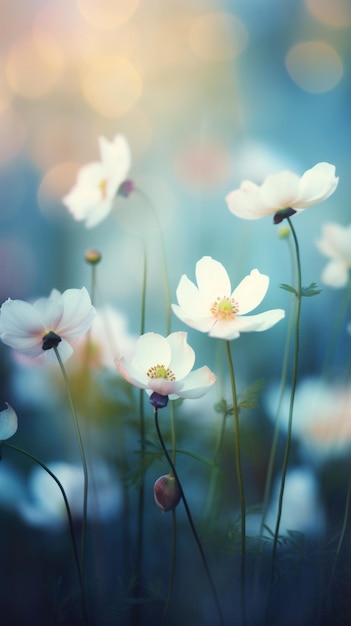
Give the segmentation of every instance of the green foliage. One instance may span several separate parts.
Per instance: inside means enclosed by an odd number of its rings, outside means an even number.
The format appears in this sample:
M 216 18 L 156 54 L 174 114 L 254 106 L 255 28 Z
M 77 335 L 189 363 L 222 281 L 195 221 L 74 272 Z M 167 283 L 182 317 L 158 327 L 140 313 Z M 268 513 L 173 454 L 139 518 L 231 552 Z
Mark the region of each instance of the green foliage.
M 321 289 L 319 289 L 317 284 L 314 282 L 309 284 L 309 286 L 301 288 L 301 297 L 311 297 L 317 295 L 321 293 Z M 281 286 L 279 287 L 293 294 L 297 297 L 298 297 L 298 292 L 295 288 L 290 285 L 283 283 L 279 285 Z

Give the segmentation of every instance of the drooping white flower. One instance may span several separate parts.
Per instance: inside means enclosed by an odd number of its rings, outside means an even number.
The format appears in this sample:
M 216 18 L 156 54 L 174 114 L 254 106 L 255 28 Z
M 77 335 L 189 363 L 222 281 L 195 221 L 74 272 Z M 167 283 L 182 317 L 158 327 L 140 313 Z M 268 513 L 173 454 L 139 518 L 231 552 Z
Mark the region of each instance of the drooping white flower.
M 41 298 L 32 304 L 19 300 L 9 299 L 2 304 L 0 311 L 0 338 L 4 343 L 28 357 L 43 359 L 54 362 L 56 358 L 54 352 L 51 348 L 56 347 L 63 362 L 73 353 L 73 346 L 77 339 L 88 330 L 95 316 L 95 310 L 91 303 L 90 297 L 85 287 L 81 289 L 69 289 L 62 293 L 54 289 L 48 298 Z
M 207 332 L 209 336 L 229 340 L 238 338 L 241 332 L 262 331 L 270 328 L 285 316 L 284 310 L 276 309 L 249 316 L 245 315 L 260 305 L 268 289 L 269 283 L 269 277 L 255 269 L 241 281 L 239 285 L 232 291 L 230 279 L 223 265 L 209 256 L 205 256 L 196 263 L 196 274 L 197 286 L 184 275 L 180 279 L 176 292 L 178 303 L 172 305 L 173 312 L 186 324 L 202 332 Z
M 136 342 L 134 355 L 130 358 L 122 357 L 115 360 L 116 368 L 123 377 L 134 386 L 146 390 L 149 395 L 153 393 L 172 399 L 179 397 L 184 398 L 198 398 L 206 394 L 209 389 L 216 381 L 216 377 L 207 366 L 192 370 L 195 360 L 195 355 L 194 351 L 187 342 L 187 332 L 175 332 L 165 337 L 153 332 L 149 332 L 139 337 Z
M 0 411 L 0 442 L 9 438 L 13 436 L 16 432 L 18 428 L 18 420 L 17 415 L 13 408 L 6 402 L 6 409 Z
M 79 171 L 76 184 L 68 194 L 62 200 L 77 221 L 84 220 L 86 227 L 90 228 L 95 226 L 107 217 L 112 208 L 115 197 L 121 184 L 125 182 L 131 165 L 131 155 L 128 143 L 123 135 L 116 135 L 111 143 L 103 137 L 99 138 L 101 161 L 90 163 L 82 167 Z
M 274 213 L 274 223 L 279 223 L 286 217 L 326 200 L 335 191 L 339 179 L 335 175 L 335 166 L 325 162 L 320 162 L 300 176 L 288 170 L 268 176 L 260 186 L 248 180 L 243 181 L 240 188 L 230 192 L 226 197 L 227 206 L 233 214 L 243 219 L 256 220 Z
M 322 236 L 316 243 L 320 252 L 330 259 L 323 271 L 321 277 L 322 282 L 327 285 L 332 287 L 339 288 L 344 287 L 348 283 L 351 266 L 351 224 L 345 227 L 337 223 L 331 222 L 324 225 Z

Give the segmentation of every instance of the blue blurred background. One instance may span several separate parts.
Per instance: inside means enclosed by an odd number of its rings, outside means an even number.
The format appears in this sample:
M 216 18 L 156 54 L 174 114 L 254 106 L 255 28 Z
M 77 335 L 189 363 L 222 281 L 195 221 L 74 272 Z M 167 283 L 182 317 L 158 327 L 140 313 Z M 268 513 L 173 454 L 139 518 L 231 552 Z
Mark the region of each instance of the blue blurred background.
M 341 182 L 331 199 L 293 218 L 301 249 L 303 284 L 318 283 L 325 262 L 314 244 L 325 221 L 350 224 L 349 194 L 351 129 L 350 118 L 351 4 L 346 0 L 31 0 L 2 0 L 0 10 L 0 301 L 10 298 L 29 299 L 48 295 L 52 288 L 90 287 L 90 269 L 83 258 L 87 247 L 100 248 L 103 258 L 98 268 L 99 293 L 103 301 L 113 305 L 127 318 L 130 333 L 139 334 L 143 241 L 147 242 L 148 270 L 146 330 L 166 333 L 161 237 L 147 205 L 136 195 L 117 199 L 115 213 L 91 231 L 73 219 L 60 200 L 73 186 L 80 166 L 99 159 L 98 138 L 101 134 L 111 141 L 118 132 L 125 135 L 132 149 L 131 179 L 147 194 L 162 226 L 172 302 L 180 276 L 185 273 L 193 280 L 196 260 L 207 254 L 225 264 L 234 286 L 255 267 L 270 276 L 270 289 L 262 308 L 290 308 L 290 296 L 278 286 L 291 280 L 291 263 L 288 248 L 269 218 L 255 222 L 243 222 L 228 212 L 224 197 L 245 178 L 260 183 L 267 174 L 289 168 L 300 174 L 322 160 L 334 164 Z M 9 579 L 1 601 L 8 624 L 21 624 L 29 611 L 39 623 L 49 624 L 52 597 L 59 589 L 47 589 L 46 568 L 59 579 L 66 567 L 50 534 L 41 537 L 16 514 L 7 493 L 10 477 L 1 482 L 2 576 Z M 0 345 L 1 401 L 10 401 L 20 415 L 19 444 L 49 461 L 64 457 L 60 439 L 70 437 L 62 426 L 65 394 L 53 372 L 43 377 L 36 368 L 19 367 L 6 346 Z M 263 376 L 267 384 L 280 378 L 287 320 L 263 335 L 243 337 L 232 345 L 240 388 Z M 331 325 L 344 294 L 326 287 L 318 298 L 304 299 L 300 376 L 319 375 Z M 262 407 L 246 423 L 249 505 L 261 501 L 272 426 Z M 115 462 L 110 436 L 122 390 L 103 393 L 100 388 L 94 409 L 99 408 L 92 425 L 93 453 Z M 188 430 L 184 418 L 180 425 L 180 439 L 190 448 L 211 454 L 214 423 L 213 410 L 204 420 L 203 439 L 198 439 L 196 406 L 189 407 L 192 429 Z M 196 349 L 198 367 L 206 363 L 215 370 L 224 355 L 201 335 L 189 330 L 189 342 Z M 24 484 L 30 471 L 28 464 L 12 455 L 11 461 L 18 498 L 28 498 Z M 301 615 L 277 605 L 277 623 L 312 624 L 306 607 L 310 601 L 308 593 Z M 201 472 L 191 488 L 192 464 L 183 463 L 199 517 L 205 502 L 195 499 L 208 480 Z M 188 594 L 171 623 L 198 623 Z M 342 373 L 349 358 L 350 336 L 344 330 L 335 375 Z M 118 553 L 124 538 L 116 537 L 114 523 L 108 526 L 103 540 Z M 158 540 L 159 512 L 151 509 L 148 536 Z M 151 541 L 149 558 L 153 575 L 166 577 L 158 561 Z M 106 577 L 124 576 L 109 557 L 112 550 L 106 548 Z M 129 455 L 139 445 L 136 428 L 124 443 Z M 13 605 L 10 590 L 24 595 L 23 607 Z M 215 623 L 205 604 L 200 624 Z M 226 389 L 225 378 L 212 396 L 213 404 Z M 35 540 L 49 562 L 35 560 Z M 186 537 L 180 562 L 183 566 L 192 537 Z M 100 618 L 99 624 L 121 623 L 113 615 Z M 228 443 L 225 461 L 233 470 L 232 449 Z M 58 623 L 71 623 L 60 605 Z M 107 585 L 109 602 L 118 604 L 113 589 Z M 172 317 L 172 330 L 184 330 L 182 323 Z M 225 586 L 226 564 L 217 568 Z M 326 507 L 331 493 L 335 486 L 327 484 Z M 199 404 L 202 415 L 208 411 L 208 403 Z M 150 491 L 158 474 L 148 477 Z M 230 591 L 225 587 L 224 595 L 230 608 Z M 344 502 L 345 487 L 341 486 L 340 502 Z M 260 433 L 253 444 L 252 432 Z M 160 474 L 168 468 L 159 464 Z

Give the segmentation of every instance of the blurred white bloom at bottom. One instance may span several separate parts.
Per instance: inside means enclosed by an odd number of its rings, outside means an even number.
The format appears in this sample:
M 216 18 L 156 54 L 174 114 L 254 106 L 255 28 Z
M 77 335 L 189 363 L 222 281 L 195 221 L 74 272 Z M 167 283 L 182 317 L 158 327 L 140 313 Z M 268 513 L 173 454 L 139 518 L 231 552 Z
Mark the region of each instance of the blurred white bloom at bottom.
M 30 525 L 60 527 L 67 523 L 67 513 L 62 494 L 58 486 L 51 476 L 40 466 L 36 466 L 31 473 L 28 486 L 28 497 L 19 504 L 19 513 Z M 106 464 L 97 461 L 89 475 L 88 510 L 88 520 L 107 521 L 119 514 L 122 502 L 120 482 Z M 61 483 L 65 491 L 70 507 L 72 516 L 75 521 L 82 520 L 84 478 L 83 471 L 80 466 L 58 461 L 50 464 L 49 468 Z

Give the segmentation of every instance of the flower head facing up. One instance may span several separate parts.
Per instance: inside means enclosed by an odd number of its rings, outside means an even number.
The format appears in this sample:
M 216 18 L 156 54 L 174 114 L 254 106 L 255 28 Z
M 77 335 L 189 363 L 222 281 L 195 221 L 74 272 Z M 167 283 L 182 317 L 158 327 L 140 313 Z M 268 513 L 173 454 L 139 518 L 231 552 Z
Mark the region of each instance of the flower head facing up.
M 255 269 L 243 279 L 236 289 L 232 292 L 230 280 L 226 271 L 222 264 L 206 255 L 196 263 L 196 274 L 197 286 L 184 275 L 181 278 L 177 288 L 178 305 L 173 303 L 172 308 L 177 317 L 191 327 L 209 334 L 209 336 L 229 340 L 238 338 L 241 332 L 260 331 L 266 330 L 274 325 L 286 315 L 282 309 L 276 309 L 250 316 L 245 315 L 260 304 L 268 290 L 269 278 Z
M 166 406 L 167 402 L 161 400 L 157 395 L 174 399 L 179 397 L 184 398 L 198 398 L 206 394 L 216 380 L 216 376 L 205 366 L 192 371 L 195 360 L 195 353 L 187 342 L 187 332 L 174 332 L 166 337 L 150 332 L 139 337 L 136 342 L 134 355 L 129 358 L 123 357 L 115 359 L 116 368 L 125 379 L 133 385 L 146 391 L 157 403 L 156 409 Z
M 13 408 L 6 402 L 6 409 L 0 411 L 0 442 L 9 438 L 13 436 L 16 432 L 18 428 L 18 420 L 17 415 Z
M 56 357 L 53 348 L 57 348 L 62 360 L 66 360 L 73 352 L 73 345 L 79 337 L 88 330 L 95 316 L 95 310 L 91 303 L 88 291 L 84 287 L 80 289 L 69 289 L 62 293 L 54 289 L 48 298 L 42 298 L 31 304 L 21 300 L 13 300 L 9 299 L 2 304 L 0 311 L 0 338 L 4 343 L 28 357 L 54 361 Z
M 324 225 L 322 236 L 316 243 L 320 252 L 330 259 L 330 260 L 322 272 L 321 279 L 324 284 L 337 288 L 341 288 L 346 286 L 349 280 L 349 275 L 351 268 L 351 224 L 345 227 L 339 224 L 330 222 Z
M 325 162 L 321 162 L 305 172 L 301 177 L 290 171 L 284 171 L 268 176 L 260 186 L 250 181 L 244 180 L 239 188 L 229 193 L 226 197 L 227 206 L 233 214 L 243 219 L 254 220 L 273 214 L 275 223 L 280 223 L 283 219 L 325 200 L 335 191 L 339 179 L 335 175 L 335 166 Z
M 122 183 L 126 180 L 131 164 L 130 148 L 124 136 L 117 134 L 111 143 L 103 137 L 99 138 L 101 161 L 87 164 L 80 169 L 75 186 L 62 200 L 77 221 L 84 220 L 87 228 L 93 227 L 105 219 L 112 209 L 114 200 Z

